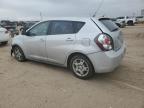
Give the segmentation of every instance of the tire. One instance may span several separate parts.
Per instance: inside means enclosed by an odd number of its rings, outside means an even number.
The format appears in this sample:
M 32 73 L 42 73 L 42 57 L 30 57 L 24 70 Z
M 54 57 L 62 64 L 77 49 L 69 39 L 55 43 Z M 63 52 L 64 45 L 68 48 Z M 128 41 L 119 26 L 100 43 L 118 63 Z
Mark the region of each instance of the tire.
M 15 46 L 13 49 L 14 56 L 17 61 L 22 62 L 26 60 L 25 57 L 25 56 L 22 50 L 19 46 Z
M 128 21 L 127 24 L 129 26 L 134 26 L 134 25 L 133 21 Z
M 76 55 L 71 58 L 70 63 L 70 68 L 75 76 L 79 78 L 80 79 L 88 79 L 94 76 L 94 70 L 92 65 L 90 61 L 86 56 L 82 55 L 78 54 L 80 55 Z

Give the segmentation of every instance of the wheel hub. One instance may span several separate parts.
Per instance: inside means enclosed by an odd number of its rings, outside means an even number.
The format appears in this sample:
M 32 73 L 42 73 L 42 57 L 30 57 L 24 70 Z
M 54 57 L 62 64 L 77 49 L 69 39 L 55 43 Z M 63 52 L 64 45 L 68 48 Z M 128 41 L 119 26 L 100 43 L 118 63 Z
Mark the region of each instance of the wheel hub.
M 15 54 L 16 58 L 20 60 L 22 55 L 19 49 L 17 47 L 15 50 Z
M 76 59 L 75 61 L 74 59 L 73 65 L 73 69 L 75 73 L 79 76 L 85 76 L 89 73 L 89 69 L 88 65 L 86 61 L 82 59 Z

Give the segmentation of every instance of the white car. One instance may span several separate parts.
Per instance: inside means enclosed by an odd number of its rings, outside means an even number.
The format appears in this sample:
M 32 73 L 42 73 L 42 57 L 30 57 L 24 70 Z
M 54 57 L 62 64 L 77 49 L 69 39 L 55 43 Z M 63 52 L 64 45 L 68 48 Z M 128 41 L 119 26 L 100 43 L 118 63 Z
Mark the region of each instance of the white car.
M 126 22 L 124 23 L 130 26 L 133 26 L 136 22 L 136 18 L 134 17 L 130 17 L 126 16 L 124 17 L 119 17 L 117 18 L 117 22 Z
M 9 35 L 8 31 L 4 28 L 0 27 L 0 44 L 7 44 L 9 40 Z
M 12 45 L 11 54 L 14 54 L 15 58 L 19 61 L 23 61 L 26 59 L 34 60 L 49 63 L 66 67 L 70 68 L 74 74 L 75 75 L 79 78 L 84 79 L 91 77 L 96 73 L 101 73 L 110 72 L 117 68 L 121 62 L 122 58 L 124 57 L 125 51 L 125 42 L 124 44 L 122 33 L 118 26 L 115 25 L 110 19 L 106 18 L 95 19 L 93 18 L 51 18 L 51 19 L 38 23 L 33 26 L 21 35 L 17 36 L 12 39 Z
M 137 16 L 136 18 L 138 23 L 144 22 L 144 16 Z

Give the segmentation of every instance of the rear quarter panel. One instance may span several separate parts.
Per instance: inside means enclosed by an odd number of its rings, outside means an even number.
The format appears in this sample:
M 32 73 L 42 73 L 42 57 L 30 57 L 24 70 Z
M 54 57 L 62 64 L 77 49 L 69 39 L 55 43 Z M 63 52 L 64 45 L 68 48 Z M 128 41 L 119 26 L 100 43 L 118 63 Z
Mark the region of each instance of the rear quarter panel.
M 100 51 L 100 49 L 96 44 L 94 41 L 95 37 L 99 35 L 101 32 L 101 31 L 94 23 L 91 19 L 89 20 L 87 20 L 86 23 L 82 28 L 76 35 L 76 39 L 75 46 L 73 49 L 73 52 L 80 52 L 86 54 L 98 52 Z

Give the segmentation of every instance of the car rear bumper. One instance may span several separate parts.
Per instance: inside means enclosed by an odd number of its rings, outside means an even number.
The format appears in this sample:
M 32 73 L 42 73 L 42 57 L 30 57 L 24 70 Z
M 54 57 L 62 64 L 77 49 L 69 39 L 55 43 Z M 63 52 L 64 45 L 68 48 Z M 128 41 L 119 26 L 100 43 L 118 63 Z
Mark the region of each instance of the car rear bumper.
M 101 73 L 112 72 L 113 70 L 119 66 L 125 54 L 126 50 L 125 44 L 123 44 L 123 46 L 117 51 L 100 52 L 96 53 L 90 54 L 88 56 L 92 63 L 94 67 L 96 73 Z

